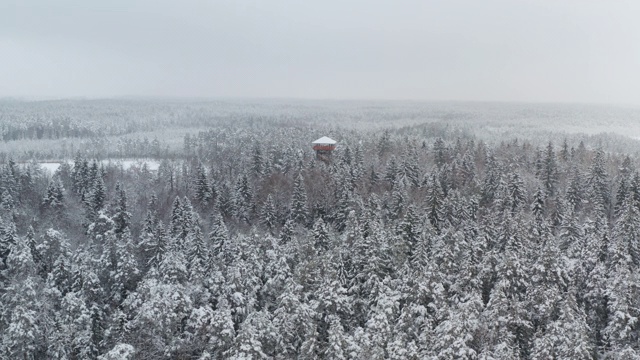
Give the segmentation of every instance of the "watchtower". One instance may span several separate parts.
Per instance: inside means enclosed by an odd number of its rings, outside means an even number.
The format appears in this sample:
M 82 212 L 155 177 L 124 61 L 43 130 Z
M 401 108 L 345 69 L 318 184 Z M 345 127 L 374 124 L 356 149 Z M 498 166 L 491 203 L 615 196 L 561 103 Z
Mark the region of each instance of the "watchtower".
M 315 150 L 316 154 L 316 158 L 325 162 L 329 162 L 331 157 L 332 152 L 336 147 L 337 141 L 325 136 L 324 136 L 312 142 L 313 146 L 313 150 Z

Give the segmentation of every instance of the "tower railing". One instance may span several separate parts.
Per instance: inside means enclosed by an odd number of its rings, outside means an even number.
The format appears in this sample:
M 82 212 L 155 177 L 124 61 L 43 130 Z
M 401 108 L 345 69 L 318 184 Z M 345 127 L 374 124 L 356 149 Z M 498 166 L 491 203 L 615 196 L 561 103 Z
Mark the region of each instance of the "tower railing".
M 313 146 L 313 150 L 318 151 L 331 151 L 335 150 L 336 146 L 334 145 L 328 145 L 318 144 Z

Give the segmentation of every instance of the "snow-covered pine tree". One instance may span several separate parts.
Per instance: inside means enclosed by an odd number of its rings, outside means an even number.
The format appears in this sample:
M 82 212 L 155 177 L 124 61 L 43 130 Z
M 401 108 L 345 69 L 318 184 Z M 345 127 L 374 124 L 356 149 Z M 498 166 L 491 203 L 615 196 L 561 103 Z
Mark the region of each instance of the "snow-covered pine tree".
M 43 207 L 56 210 L 61 210 L 64 206 L 64 188 L 61 181 L 58 177 L 54 177 L 49 184 L 47 188 L 46 194 L 43 200 Z
M 290 217 L 294 222 L 303 226 L 306 226 L 309 220 L 309 217 L 307 201 L 307 194 L 304 185 L 304 180 L 300 172 L 295 179 L 293 193 L 292 197 Z
M 189 273 L 189 279 L 193 282 L 197 279 L 203 279 L 207 276 L 209 268 L 210 258 L 209 251 L 205 244 L 204 238 L 200 226 L 196 222 L 186 239 L 187 248 L 186 249 L 187 261 Z
M 131 225 L 131 214 L 128 210 L 127 199 L 126 191 L 125 190 L 120 183 L 117 183 L 115 188 L 116 196 L 114 211 L 112 218 L 115 224 L 115 234 L 119 236 Z
M 201 162 L 198 162 L 194 182 L 195 198 L 197 202 L 200 206 L 205 206 L 212 199 L 211 189 L 204 166 Z
M 323 252 L 329 250 L 330 240 L 328 231 L 324 222 L 320 217 L 315 223 L 312 230 L 313 240 L 314 238 L 314 246 L 318 252 Z
M 277 217 L 275 205 L 272 194 L 269 194 L 266 199 L 264 203 L 260 214 L 261 220 L 261 224 L 265 226 L 272 234 L 277 225 Z
M 438 234 L 441 231 L 443 226 L 442 221 L 444 220 L 443 209 L 444 194 L 443 193 L 439 182 L 435 174 L 431 176 L 431 178 L 427 187 L 426 206 L 426 213 L 429 221 Z
M 229 241 L 229 234 L 227 228 L 223 219 L 221 215 L 214 212 L 211 226 L 211 230 L 209 234 L 209 238 L 211 250 L 211 256 L 218 259 L 224 263 L 225 259 L 224 258 L 225 254 L 224 253 L 225 244 Z

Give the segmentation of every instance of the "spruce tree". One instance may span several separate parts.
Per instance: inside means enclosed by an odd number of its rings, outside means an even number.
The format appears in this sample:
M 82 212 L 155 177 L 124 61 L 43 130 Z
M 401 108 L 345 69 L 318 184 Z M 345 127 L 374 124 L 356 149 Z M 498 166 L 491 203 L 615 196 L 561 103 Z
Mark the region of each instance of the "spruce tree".
M 148 251 L 149 257 L 147 265 L 150 268 L 155 268 L 157 271 L 167 251 L 169 244 L 168 234 L 166 232 L 163 223 L 160 221 L 154 230 L 153 234 L 154 240 L 148 243 Z
M 284 245 L 288 244 L 292 239 L 294 231 L 295 224 L 293 220 L 289 219 L 287 219 L 281 231 L 280 236 L 280 242 Z
M 194 224 L 193 229 L 190 231 L 186 241 L 187 245 L 187 260 L 189 272 L 189 278 L 191 281 L 204 278 L 207 274 L 210 259 L 209 252 L 207 248 L 199 224 Z
M 88 219 L 91 223 L 97 219 L 99 213 L 105 208 L 106 202 L 106 189 L 105 184 L 103 179 L 101 175 L 96 174 L 89 193 L 85 200 L 87 201 L 88 211 Z
M 541 179 L 548 195 L 554 195 L 556 191 L 556 187 L 558 180 L 558 169 L 556 156 L 554 151 L 553 144 L 549 142 L 545 151 L 544 156 L 543 166 L 541 175 Z
M 262 149 L 259 142 L 256 142 L 253 148 L 252 153 L 252 162 L 251 171 L 254 176 L 258 176 L 262 175 L 264 168 L 264 158 L 262 153 Z
M 605 161 L 605 155 L 603 149 L 598 149 L 593 160 L 588 176 L 587 182 L 590 192 L 591 198 L 602 203 L 606 211 L 609 211 L 610 207 L 610 199 L 609 176 L 606 170 Z
M 299 173 L 295 180 L 294 185 L 291 207 L 290 217 L 294 222 L 303 226 L 306 226 L 309 220 L 309 217 L 307 201 L 307 194 L 304 185 L 304 180 L 301 173 Z
M 232 200 L 233 203 L 234 215 L 237 219 L 248 224 L 251 223 L 255 209 L 254 210 L 253 192 L 250 186 L 248 176 L 244 173 L 238 180 L 235 187 Z
M 582 176 L 579 171 L 577 167 L 574 166 L 571 171 L 571 174 L 569 180 L 569 184 L 566 193 L 566 199 L 575 212 L 581 208 L 584 196 L 583 192 L 584 192 L 582 181 Z
M 180 197 L 177 196 L 174 200 L 172 207 L 171 213 L 170 226 L 170 235 L 174 236 L 178 236 L 182 232 L 183 224 L 183 215 L 184 211 Z
M 115 230 L 116 235 L 121 235 L 126 229 L 130 227 L 131 213 L 128 211 L 127 198 L 126 192 L 118 182 L 115 189 L 116 193 L 116 200 L 113 218 L 112 218 L 115 224 Z
M 438 167 L 442 167 L 447 162 L 448 158 L 448 150 L 445 144 L 443 139 L 439 137 L 434 141 L 433 148 L 434 159 L 435 163 Z
M 421 238 L 422 228 L 415 208 L 412 204 L 408 208 L 402 221 L 399 225 L 398 232 L 401 237 L 406 244 L 407 250 L 406 254 L 408 259 L 413 258 Z
M 202 163 L 198 161 L 198 165 L 196 171 L 196 176 L 194 181 L 195 195 L 196 200 L 198 204 L 202 205 L 206 205 L 210 201 L 212 197 L 211 190 L 205 169 Z
M 49 184 L 47 188 L 46 194 L 43 200 L 43 205 L 47 208 L 57 210 L 61 210 L 64 206 L 64 189 L 62 183 L 58 177 L 54 177 Z
M 384 180 L 385 180 L 391 184 L 394 184 L 398 178 L 398 171 L 399 173 L 398 167 L 395 156 L 392 156 L 389 160 L 386 167 L 386 171 L 384 176 Z
M 426 204 L 426 209 L 427 217 L 434 229 L 438 232 L 440 232 L 444 218 L 442 211 L 443 211 L 443 201 L 444 195 L 440 186 L 440 184 L 435 175 L 432 175 L 427 191 Z
M 623 203 L 620 216 L 613 229 L 613 235 L 616 240 L 624 242 L 626 248 L 630 257 L 631 262 L 635 268 L 636 267 L 640 266 L 640 212 L 633 202 L 633 198 L 629 195 Z
M 329 235 L 324 222 L 320 217 L 315 223 L 313 227 L 312 232 L 314 240 L 314 244 L 315 248 L 319 251 L 324 251 L 328 250 L 330 241 Z
M 274 200 L 273 199 L 273 195 L 269 194 L 263 205 L 261 212 L 261 222 L 272 234 L 277 224 L 277 217 Z
M 211 244 L 211 255 L 215 258 L 223 259 L 224 254 L 224 249 L 225 245 L 229 240 L 229 236 L 227 228 L 221 215 L 219 214 L 213 214 L 213 220 L 211 226 L 211 230 L 209 234 L 209 240 Z

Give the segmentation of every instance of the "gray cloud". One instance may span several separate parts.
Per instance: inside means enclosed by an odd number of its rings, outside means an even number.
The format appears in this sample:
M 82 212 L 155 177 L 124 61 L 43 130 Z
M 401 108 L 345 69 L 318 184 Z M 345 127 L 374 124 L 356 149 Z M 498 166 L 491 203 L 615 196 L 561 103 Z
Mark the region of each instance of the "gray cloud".
M 86 1 L 6 0 L 0 3 L 0 96 L 85 96 L 94 97 L 128 95 L 224 97 L 384 98 L 391 99 L 610 102 L 637 103 L 640 92 L 640 25 L 634 17 L 640 9 L 640 3 L 633 1 L 553 0 L 353 1 L 148 1 L 142 0 Z

